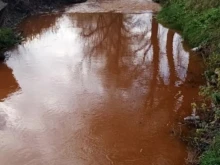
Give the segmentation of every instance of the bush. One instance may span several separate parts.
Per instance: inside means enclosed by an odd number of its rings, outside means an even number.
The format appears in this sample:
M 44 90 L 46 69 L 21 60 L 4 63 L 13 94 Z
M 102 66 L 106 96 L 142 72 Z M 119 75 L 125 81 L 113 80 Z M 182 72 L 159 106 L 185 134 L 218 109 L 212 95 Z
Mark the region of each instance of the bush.
M 1 52 L 8 48 L 13 46 L 14 45 L 19 41 L 19 37 L 16 36 L 14 32 L 10 29 L 9 29 L 4 28 L 0 29 L 0 52 Z

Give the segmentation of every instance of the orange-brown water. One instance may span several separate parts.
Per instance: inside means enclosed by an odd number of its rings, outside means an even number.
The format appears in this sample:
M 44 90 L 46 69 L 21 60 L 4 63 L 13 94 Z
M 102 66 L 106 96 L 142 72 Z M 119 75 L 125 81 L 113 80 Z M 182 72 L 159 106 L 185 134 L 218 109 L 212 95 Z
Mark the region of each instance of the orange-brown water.
M 182 42 L 180 35 L 171 30 L 165 28 L 157 23 L 150 12 L 130 14 L 126 13 L 73 13 L 69 11 L 62 14 L 51 14 L 32 17 L 23 22 L 22 27 L 26 40 L 16 48 L 7 53 L 11 56 L 4 64 L 0 64 L 0 165 L 184 165 L 187 157 L 187 150 L 185 145 L 178 137 L 174 136 L 173 128 L 179 128 L 178 123 L 182 121 L 184 117 L 190 114 L 190 104 L 197 97 L 198 87 L 201 83 L 202 64 L 201 59 L 191 52 Z

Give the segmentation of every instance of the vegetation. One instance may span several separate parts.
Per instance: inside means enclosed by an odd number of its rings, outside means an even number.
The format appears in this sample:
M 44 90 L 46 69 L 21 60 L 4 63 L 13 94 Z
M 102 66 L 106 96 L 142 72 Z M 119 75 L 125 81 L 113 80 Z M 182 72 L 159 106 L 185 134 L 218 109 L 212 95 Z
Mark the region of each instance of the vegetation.
M 220 137 L 217 137 L 216 140 L 210 147 L 206 152 L 204 152 L 202 157 L 201 158 L 201 165 L 219 165 L 220 163 Z
M 0 31 L 0 52 L 1 52 L 10 47 L 14 45 L 19 41 L 19 37 L 16 35 L 15 34 L 11 29 L 5 28 L 1 28 Z
M 201 87 L 200 93 L 205 99 L 203 103 L 197 104 L 192 104 L 195 111 L 195 108 L 199 114 L 200 112 L 201 121 L 192 122 L 196 128 L 194 135 L 190 142 L 197 150 L 200 155 L 199 164 L 204 165 L 220 165 L 220 135 L 219 137 L 220 129 L 220 1 L 214 0 L 159 0 L 163 5 L 162 11 L 158 15 L 158 20 L 163 23 L 182 32 L 183 38 L 193 47 L 197 47 L 197 50 L 201 53 L 204 58 L 207 68 L 204 74 L 207 80 L 207 85 Z

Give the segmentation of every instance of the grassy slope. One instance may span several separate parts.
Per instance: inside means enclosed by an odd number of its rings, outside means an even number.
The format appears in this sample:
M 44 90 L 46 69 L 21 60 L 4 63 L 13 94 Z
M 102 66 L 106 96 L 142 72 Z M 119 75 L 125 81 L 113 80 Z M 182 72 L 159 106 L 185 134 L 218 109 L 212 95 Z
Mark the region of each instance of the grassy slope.
M 220 1 L 218 0 L 160 0 L 163 4 L 163 9 L 158 15 L 158 20 L 163 23 L 173 28 L 180 30 L 184 39 L 193 47 L 200 47 L 200 53 L 205 56 L 206 63 L 207 67 L 205 74 L 207 81 L 207 86 L 201 87 L 201 94 L 210 101 L 205 102 L 200 105 L 196 105 L 196 107 L 204 117 L 200 123 L 196 125 L 197 130 L 196 131 L 192 142 L 195 147 L 201 154 L 200 161 L 200 165 L 220 165 L 220 138 L 218 135 L 220 132 Z

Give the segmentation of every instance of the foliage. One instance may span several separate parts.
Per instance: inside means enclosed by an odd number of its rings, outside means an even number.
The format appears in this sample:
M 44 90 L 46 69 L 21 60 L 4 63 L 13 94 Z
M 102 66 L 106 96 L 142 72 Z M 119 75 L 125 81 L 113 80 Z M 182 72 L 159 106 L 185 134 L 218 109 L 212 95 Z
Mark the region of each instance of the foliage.
M 198 10 L 192 10 L 189 6 L 191 5 L 186 6 L 186 5 L 189 0 L 171 0 L 170 2 L 174 1 L 176 2 L 171 5 L 166 5 L 166 7 L 162 9 L 158 16 L 158 20 L 163 23 L 165 23 L 174 28 L 182 31 L 183 38 L 187 40 L 192 47 L 200 46 L 200 45 L 204 46 L 206 45 L 209 47 L 213 47 L 213 49 L 217 49 L 218 43 L 220 43 L 220 7 L 216 8 L 212 8 L 200 11 Z
M 19 41 L 19 37 L 15 35 L 15 34 L 11 29 L 1 28 L 0 31 L 0 51 L 4 51 L 3 50 L 8 48 L 14 45 Z
M 217 136 L 213 143 L 210 147 L 209 150 L 206 151 L 201 157 L 201 165 L 219 165 L 220 163 L 220 137 L 218 136 Z

